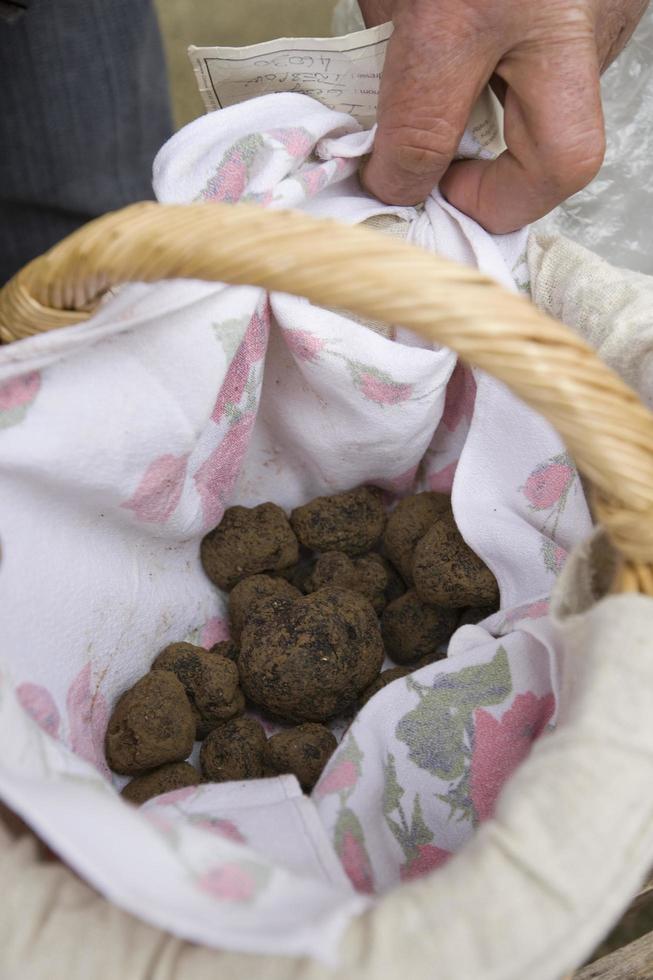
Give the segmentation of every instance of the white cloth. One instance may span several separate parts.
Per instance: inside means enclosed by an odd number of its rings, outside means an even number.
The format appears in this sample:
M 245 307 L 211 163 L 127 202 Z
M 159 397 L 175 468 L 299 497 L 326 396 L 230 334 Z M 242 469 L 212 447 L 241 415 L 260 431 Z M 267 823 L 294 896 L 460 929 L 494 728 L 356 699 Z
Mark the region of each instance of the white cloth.
M 443 863 L 492 812 L 501 786 L 554 715 L 559 643 L 546 613 L 548 597 L 567 550 L 589 531 L 590 522 L 577 475 L 555 432 L 490 378 L 464 369 L 447 349 L 431 349 L 404 330 L 391 340 L 336 312 L 317 309 L 304 300 L 247 287 L 175 282 L 122 288 L 86 324 L 23 341 L 0 351 L 0 504 L 3 613 L 0 682 L 0 793 L 77 871 L 122 907 L 185 938 L 227 949 L 332 957 L 344 927 L 374 895 Z M 237 790 L 244 823 L 239 827 L 232 789 L 207 786 L 164 809 L 153 803 L 138 813 L 118 799 L 108 781 L 101 743 L 109 709 L 167 643 L 186 638 L 208 645 L 226 635 L 225 599 L 205 580 L 198 560 L 199 541 L 230 504 L 274 500 L 285 507 L 368 481 L 395 495 L 416 488 L 453 489 L 453 507 L 463 535 L 498 577 L 502 610 L 483 625 L 461 628 L 452 641 L 448 659 L 385 689 L 357 717 L 310 800 L 282 800 L 298 827 L 295 854 L 285 857 L 267 812 L 270 794 L 286 792 L 253 782 Z M 407 222 L 408 239 L 475 265 L 510 288 L 526 285 L 525 232 L 494 239 L 434 194 L 423 209 L 386 207 L 360 190 L 355 170 L 374 137 L 351 120 L 303 96 L 278 94 L 199 119 L 171 139 L 155 161 L 155 189 L 162 202 L 254 200 L 267 207 L 296 207 L 354 223 L 390 213 Z

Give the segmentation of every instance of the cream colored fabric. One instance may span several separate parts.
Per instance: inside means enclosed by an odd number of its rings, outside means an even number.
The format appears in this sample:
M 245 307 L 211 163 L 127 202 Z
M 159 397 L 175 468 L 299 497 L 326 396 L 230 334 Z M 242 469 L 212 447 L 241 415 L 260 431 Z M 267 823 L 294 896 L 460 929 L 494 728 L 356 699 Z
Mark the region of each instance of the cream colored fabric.
M 562 321 L 580 333 L 597 351 L 601 358 L 638 392 L 648 406 L 653 408 L 653 277 L 613 267 L 597 256 L 564 237 L 532 234 L 529 240 L 528 256 L 533 300 L 539 308 Z
M 342 964 L 335 973 L 313 962 L 216 953 L 173 939 L 110 906 L 60 864 L 39 859 L 32 835 L 2 830 L 0 837 L 0 877 L 6 897 L 0 916 L 0 977 L 24 980 L 202 980 L 217 977 L 233 980 L 325 980 L 333 975 L 351 980 L 394 980 L 399 973 L 420 980 L 554 980 L 580 963 L 619 915 L 653 862 L 653 718 L 650 705 L 653 688 L 653 600 L 635 595 L 600 598 L 613 560 L 607 544 L 599 537 L 572 556 L 560 580 L 553 612 L 565 636 L 566 652 L 562 673 L 563 697 L 558 730 L 542 739 L 503 791 L 495 818 L 483 825 L 471 843 L 438 873 L 395 890 L 349 928 L 342 950 Z

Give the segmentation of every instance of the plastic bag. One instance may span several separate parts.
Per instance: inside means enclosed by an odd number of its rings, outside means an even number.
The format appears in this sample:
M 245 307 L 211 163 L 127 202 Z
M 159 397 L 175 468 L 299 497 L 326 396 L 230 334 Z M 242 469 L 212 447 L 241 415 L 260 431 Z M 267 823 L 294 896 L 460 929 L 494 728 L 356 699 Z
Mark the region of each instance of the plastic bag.
M 538 229 L 566 235 L 616 265 L 653 274 L 653 243 L 651 233 L 651 206 L 653 202 L 653 167 L 650 160 L 653 147 L 653 7 L 650 6 L 628 46 L 603 77 L 602 87 L 607 136 L 607 150 L 604 164 L 598 176 L 582 191 L 571 198 L 540 223 Z

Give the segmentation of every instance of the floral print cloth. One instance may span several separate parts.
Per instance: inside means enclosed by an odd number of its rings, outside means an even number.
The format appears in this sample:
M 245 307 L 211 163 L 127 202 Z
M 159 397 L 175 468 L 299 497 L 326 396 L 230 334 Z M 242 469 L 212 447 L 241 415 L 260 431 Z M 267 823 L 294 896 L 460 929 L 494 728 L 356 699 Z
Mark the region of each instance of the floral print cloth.
M 111 295 L 88 323 L 29 339 L 0 350 L 0 505 L 2 621 L 0 656 L 0 793 L 67 862 L 118 905 L 194 941 L 225 948 L 333 957 L 344 925 L 380 893 L 441 866 L 492 812 L 504 782 L 555 718 L 558 643 L 548 617 L 548 595 L 570 547 L 589 531 L 589 517 L 577 473 L 554 431 L 491 378 L 462 366 L 450 350 L 430 347 L 399 326 L 385 337 L 339 311 L 319 309 L 301 298 L 211 283 L 175 282 L 124 287 Z M 450 491 L 461 533 L 498 576 L 502 609 L 484 623 L 457 631 L 445 660 L 390 685 L 371 700 L 347 731 L 310 799 L 302 796 L 293 778 L 185 790 L 157 799 L 138 811 L 118 799 L 102 752 L 110 707 L 167 643 L 185 638 L 207 646 L 229 635 L 225 599 L 204 577 L 198 560 L 199 542 L 228 506 L 274 500 L 286 508 L 368 481 L 386 490 L 389 502 L 417 488 Z M 208 116 L 183 129 L 162 149 L 155 163 L 155 190 L 164 202 L 251 200 L 267 207 L 293 207 L 355 223 L 391 213 L 404 222 L 409 241 L 479 267 L 510 288 L 526 289 L 525 232 L 494 239 L 433 193 L 422 209 L 386 207 L 361 191 L 356 168 L 374 139 L 352 119 L 299 95 L 277 95 Z M 464 146 L 473 155 L 473 133 Z

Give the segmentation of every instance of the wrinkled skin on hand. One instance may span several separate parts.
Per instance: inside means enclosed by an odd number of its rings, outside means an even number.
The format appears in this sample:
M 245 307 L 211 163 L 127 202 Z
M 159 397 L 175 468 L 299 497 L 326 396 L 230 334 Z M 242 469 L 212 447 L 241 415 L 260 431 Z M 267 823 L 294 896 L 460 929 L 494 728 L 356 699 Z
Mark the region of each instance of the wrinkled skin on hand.
M 388 50 L 379 103 L 379 127 L 373 153 L 362 174 L 366 187 L 384 202 L 408 205 L 422 201 L 439 182 L 444 197 L 491 232 L 502 235 L 541 217 L 595 177 L 604 158 L 605 140 L 599 83 L 600 75 L 626 44 L 649 3 L 645 0 L 359 0 L 368 27 L 393 19 L 395 28 Z M 505 106 L 504 135 L 507 149 L 496 161 L 451 161 L 468 120 L 472 106 L 489 80 Z

